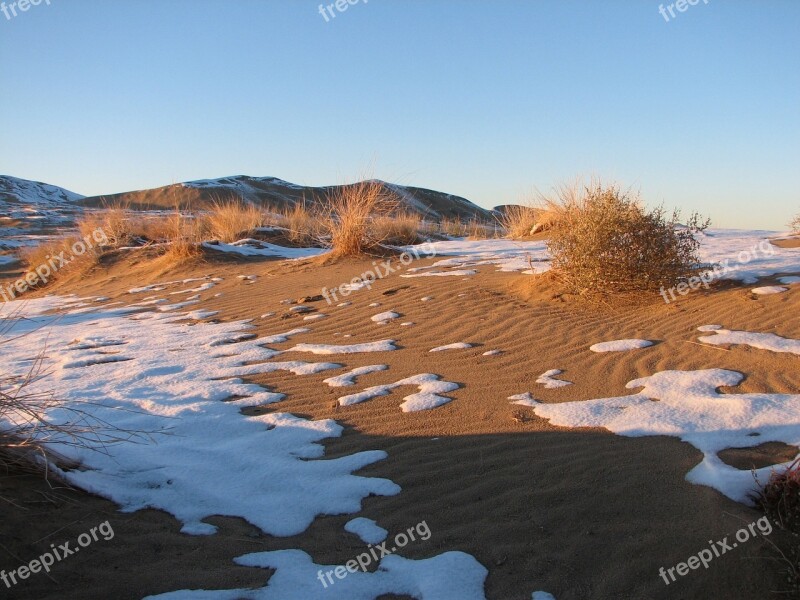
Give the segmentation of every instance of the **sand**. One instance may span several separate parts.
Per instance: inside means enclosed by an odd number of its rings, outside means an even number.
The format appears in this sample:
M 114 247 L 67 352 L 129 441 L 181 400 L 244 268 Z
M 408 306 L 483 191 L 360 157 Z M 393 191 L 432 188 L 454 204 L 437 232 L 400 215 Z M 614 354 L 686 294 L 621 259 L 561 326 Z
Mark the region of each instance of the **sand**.
M 348 369 L 384 362 L 390 369 L 360 376 L 352 388 L 331 388 L 322 381 L 336 372 L 300 377 L 285 373 L 258 375 L 251 380 L 288 395 L 282 403 L 252 410 L 290 412 L 313 419 L 333 418 L 347 427 L 343 436 L 326 444 L 328 458 L 363 450 L 385 450 L 390 457 L 360 472 L 393 480 L 404 489 L 398 496 L 368 498 L 359 516 L 374 519 L 392 535 L 425 520 L 432 531 L 431 539 L 407 545 L 403 555 L 420 559 L 451 550 L 468 552 L 489 569 L 485 596 L 500 600 L 528 600 L 534 590 L 546 590 L 560 600 L 595 598 L 766 598 L 786 585 L 766 543 L 759 538 L 666 587 L 658 569 L 671 567 L 761 516 L 760 512 L 732 501 L 712 489 L 687 483 L 684 475 L 702 459 L 699 451 L 673 437 L 623 438 L 601 429 L 556 428 L 526 408 L 509 404 L 508 396 L 529 391 L 542 402 L 561 402 L 622 395 L 628 381 L 666 369 L 730 368 L 748 375 L 735 392 L 797 393 L 800 386 L 799 358 L 737 346 L 730 349 L 698 345 L 696 327 L 716 322 L 728 329 L 767 332 L 800 339 L 800 288 L 772 296 L 754 297 L 746 287 L 727 283 L 710 292 L 698 291 L 668 306 L 657 295 L 646 306 L 598 304 L 557 293 L 547 277 L 495 272 L 490 265 L 472 277 L 385 278 L 345 299 L 353 304 L 340 308 L 322 301 L 305 303 L 330 317 L 312 323 L 303 343 L 353 344 L 383 339 L 397 340 L 397 352 L 335 357 Z M 0 540 L 0 568 L 12 569 L 46 551 L 50 543 L 68 540 L 107 519 L 115 530 L 114 540 L 99 542 L 54 567 L 50 578 L 38 575 L 2 594 L 10 598 L 133 598 L 185 588 L 225 589 L 264 585 L 270 572 L 236 566 L 231 559 L 249 552 L 290 548 L 306 550 L 317 563 L 339 564 L 363 551 L 364 543 L 342 528 L 354 515 L 321 517 L 302 536 L 274 538 L 237 519 L 211 518 L 220 531 L 209 538 L 179 534 L 180 524 L 167 514 L 149 510 L 122 515 L 112 503 L 80 491 L 52 490 L 38 478 L 11 473 L 0 478 L 4 523 Z M 218 320 L 254 319 L 259 336 L 304 326 L 303 315 L 284 317 L 289 307 L 280 300 L 313 296 L 348 281 L 371 266 L 370 259 L 335 263 L 219 260 L 158 274 L 147 260 L 125 261 L 57 282 L 48 292 L 106 296 L 130 303 L 128 289 L 162 280 L 209 275 L 225 278 L 217 287 L 201 293 L 202 303 L 193 307 L 219 311 Z M 358 405 L 339 407 L 337 397 L 421 373 L 434 373 L 460 385 L 450 403 L 430 411 L 402 413 L 401 398 L 418 390 L 408 386 Z M 786 449 L 779 446 L 729 454 L 730 463 L 745 468 L 786 460 Z M 596 354 L 588 349 L 596 342 L 633 338 L 653 340 L 654 347 L 623 353 Z M 560 369 L 572 386 L 547 390 L 535 380 L 549 369 Z M 370 317 L 393 310 L 403 317 L 379 326 Z M 433 347 L 462 341 L 473 347 L 430 354 Z M 240 274 L 258 274 L 254 283 L 238 280 Z M 775 530 L 770 538 L 778 543 L 784 534 Z M 491 349 L 503 350 L 499 356 L 483 356 Z M 273 345 L 285 351 L 297 342 Z

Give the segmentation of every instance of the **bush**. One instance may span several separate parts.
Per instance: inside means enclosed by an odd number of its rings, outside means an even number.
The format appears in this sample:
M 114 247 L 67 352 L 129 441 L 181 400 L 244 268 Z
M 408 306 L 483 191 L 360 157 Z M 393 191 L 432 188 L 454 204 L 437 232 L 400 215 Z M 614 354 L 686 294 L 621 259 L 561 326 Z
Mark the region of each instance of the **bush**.
M 397 245 L 406 245 L 418 243 L 420 240 L 421 219 L 419 215 L 408 213 L 401 213 L 396 215 L 379 215 L 374 217 L 371 221 L 369 228 L 369 236 L 373 241 L 386 244 Z
M 373 216 L 388 215 L 396 211 L 400 203 L 396 196 L 379 181 L 364 181 L 356 184 L 337 187 L 328 200 L 328 225 L 331 237 L 330 243 L 333 257 L 356 256 L 376 251 L 382 240 L 376 238 L 370 228 Z
M 250 233 L 261 226 L 264 220 L 261 212 L 257 207 L 236 200 L 222 201 L 214 201 L 210 211 L 204 216 L 206 227 L 211 237 L 227 243 L 235 242 L 245 237 L 249 237 Z
M 668 220 L 662 207 L 648 211 L 641 205 L 638 197 L 622 191 L 615 185 L 606 186 L 594 182 L 586 187 L 560 188 L 556 198 L 547 201 L 547 210 L 553 215 L 548 246 L 553 257 L 554 272 L 571 291 L 579 293 L 592 292 L 653 290 L 663 286 L 670 287 L 688 278 L 699 270 L 697 251 L 699 244 L 694 234 L 708 227 L 708 221 L 702 222 L 696 213 L 691 216 L 686 226 L 678 225 L 679 213 L 675 212 Z
M 291 243 L 301 246 L 318 246 L 328 234 L 326 219 L 315 211 L 308 208 L 305 202 L 298 202 L 290 209 L 284 209 L 280 214 L 277 224 L 286 228 L 286 236 Z
M 800 534 L 800 461 L 796 460 L 786 469 L 781 471 L 773 470 L 767 483 L 754 498 L 756 503 L 770 519 L 777 523 L 783 528 Z
M 793 232 L 800 233 L 800 214 L 798 214 L 793 220 L 790 224 L 790 226 Z

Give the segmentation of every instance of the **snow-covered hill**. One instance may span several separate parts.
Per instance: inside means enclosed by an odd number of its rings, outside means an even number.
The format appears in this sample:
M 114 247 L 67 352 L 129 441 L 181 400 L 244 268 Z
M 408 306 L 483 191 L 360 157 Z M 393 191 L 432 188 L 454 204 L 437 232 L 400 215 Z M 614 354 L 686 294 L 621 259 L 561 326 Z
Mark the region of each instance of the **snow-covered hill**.
M 40 182 L 32 181 L 4 175 L 0 175 L 0 211 L 20 207 L 20 205 L 33 207 L 48 208 L 72 204 L 84 198 L 84 196 L 56 186 Z

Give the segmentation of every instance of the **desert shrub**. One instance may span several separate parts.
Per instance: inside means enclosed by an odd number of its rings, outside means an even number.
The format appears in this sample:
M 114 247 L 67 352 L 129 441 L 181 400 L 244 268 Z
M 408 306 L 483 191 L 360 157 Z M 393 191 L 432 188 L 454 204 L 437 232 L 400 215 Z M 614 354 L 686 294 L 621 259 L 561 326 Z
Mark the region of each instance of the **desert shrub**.
M 236 200 L 218 201 L 214 202 L 210 210 L 203 217 L 208 234 L 213 238 L 228 243 L 237 241 L 248 236 L 254 230 L 262 226 L 263 216 L 259 208 Z
M 169 268 L 197 258 L 202 254 L 202 243 L 208 236 L 206 221 L 192 214 L 186 214 L 177 209 L 171 216 L 165 218 L 162 224 L 166 238 L 163 257 Z
M 786 470 L 773 470 L 768 481 L 754 497 L 755 502 L 765 513 L 771 519 L 783 528 L 800 534 L 800 460 L 795 460 Z
M 621 191 L 618 186 L 594 183 L 582 188 L 562 188 L 554 199 L 548 201 L 546 207 L 552 216 L 548 246 L 552 255 L 554 272 L 572 292 L 635 291 L 657 289 L 661 286 L 672 286 L 688 278 L 699 270 L 697 251 L 699 244 L 694 234 L 706 228 L 709 222 L 702 222 L 696 213 L 691 216 L 686 226 L 678 224 L 679 215 L 676 211 L 668 219 L 663 208 L 646 210 L 635 195 Z
M 43 241 L 35 246 L 22 248 L 19 253 L 26 269 L 22 278 L 35 275 L 36 280 L 32 287 L 43 287 L 68 271 L 77 268 L 87 269 L 96 264 L 102 251 L 99 245 L 93 240 L 91 242 L 92 246 L 87 245 L 82 239 L 75 236 L 63 236 Z M 67 262 L 62 264 L 58 257 L 63 257 Z M 76 248 L 81 251 L 76 253 Z
M 319 245 L 328 235 L 328 217 L 318 211 L 310 209 L 305 202 L 298 202 L 293 207 L 285 209 L 280 212 L 280 223 L 275 223 L 282 226 L 287 230 L 286 235 L 290 242 L 303 246 Z
M 800 233 L 800 214 L 796 215 L 793 220 L 790 224 L 790 226 L 793 232 L 795 232 Z
M 418 243 L 420 241 L 421 219 L 419 215 L 405 212 L 394 215 L 380 215 L 373 217 L 370 223 L 369 230 L 369 236 L 373 241 L 386 244 L 397 245 L 406 245 Z
M 95 231 L 100 230 L 105 234 L 107 245 L 116 248 L 133 244 L 139 235 L 137 223 L 140 219 L 131 211 L 123 207 L 117 207 L 87 213 L 77 221 L 77 227 L 81 238 L 91 237 Z
M 446 235 L 454 237 L 463 237 L 467 235 L 467 226 L 458 218 L 443 218 L 440 223 L 440 232 Z
M 499 218 L 499 222 L 506 232 L 507 237 L 514 239 L 519 239 L 529 237 L 537 223 L 537 210 L 531 206 L 519 205 L 510 205 L 505 208 Z
M 355 184 L 337 187 L 328 198 L 328 225 L 330 232 L 330 243 L 333 257 L 348 256 L 355 256 L 375 251 L 382 241 L 374 237 L 370 229 L 371 221 L 375 216 L 386 215 L 396 211 L 399 205 L 398 198 L 379 181 L 363 181 Z

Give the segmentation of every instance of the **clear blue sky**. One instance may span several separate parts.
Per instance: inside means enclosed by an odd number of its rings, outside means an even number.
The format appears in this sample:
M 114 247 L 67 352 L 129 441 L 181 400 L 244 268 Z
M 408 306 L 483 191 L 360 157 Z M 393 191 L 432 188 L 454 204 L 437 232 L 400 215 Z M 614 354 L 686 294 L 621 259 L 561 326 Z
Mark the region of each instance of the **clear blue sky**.
M 360 1 L 327 22 L 318 12 L 319 0 L 48 0 L 8 20 L 0 11 L 0 173 L 49 182 L 87 195 L 153 187 L 186 180 L 241 174 L 278 177 L 307 185 L 341 183 L 367 170 L 375 177 L 457 193 L 487 207 L 520 200 L 535 187 L 544 190 L 579 175 L 594 174 L 640 188 L 647 202 L 698 210 L 712 217 L 716 226 L 782 228 L 800 208 L 800 5 L 797 0 L 703 0 L 667 21 L 659 13 L 658 0 L 378 0 Z

